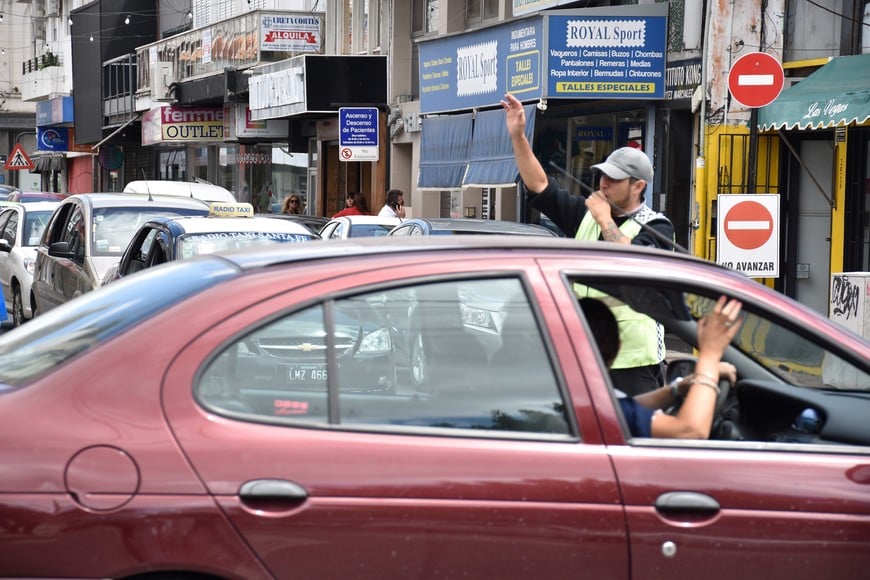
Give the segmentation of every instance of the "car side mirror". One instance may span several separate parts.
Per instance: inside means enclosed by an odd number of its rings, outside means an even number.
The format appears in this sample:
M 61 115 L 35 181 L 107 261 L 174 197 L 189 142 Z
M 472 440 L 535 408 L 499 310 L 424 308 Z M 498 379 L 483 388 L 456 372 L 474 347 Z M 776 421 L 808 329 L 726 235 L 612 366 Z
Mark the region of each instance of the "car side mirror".
M 50 244 L 48 251 L 49 256 L 60 258 L 73 259 L 74 255 L 69 248 L 69 243 L 65 241 L 58 241 Z
M 12 247 L 9 241 L 5 239 L 0 239 L 0 252 L 10 252 Z

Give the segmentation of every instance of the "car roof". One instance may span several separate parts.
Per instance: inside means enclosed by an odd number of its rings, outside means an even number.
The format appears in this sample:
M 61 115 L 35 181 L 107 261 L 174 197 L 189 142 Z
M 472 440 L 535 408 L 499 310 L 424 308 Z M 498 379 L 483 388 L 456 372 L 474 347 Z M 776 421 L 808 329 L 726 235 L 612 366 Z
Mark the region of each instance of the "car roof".
M 259 217 L 289 221 L 302 224 L 309 228 L 312 232 L 317 233 L 324 225 L 330 221 L 330 219 L 325 217 L 302 214 L 291 214 L 269 213 L 259 213 L 254 216 Z
M 41 201 L 37 202 L 32 202 L 24 204 L 20 203 L 14 204 L 26 212 L 48 211 L 52 211 L 60 205 L 60 201 Z
M 556 234 L 547 228 L 538 225 L 499 220 L 492 220 L 461 218 L 416 218 L 402 222 L 406 223 L 416 221 L 428 223 L 433 230 L 440 231 L 468 232 L 494 234 L 521 235 L 534 235 L 556 237 Z
M 207 201 L 236 202 L 235 196 L 228 190 L 220 186 L 208 183 L 175 181 L 167 180 L 133 180 L 126 185 L 122 193 L 143 193 L 147 194 L 186 197 L 190 197 Z
M 15 191 L 10 193 L 10 201 L 26 202 L 31 203 L 36 201 L 61 200 L 71 196 L 67 193 L 32 191 Z
M 75 203 L 78 199 L 93 207 L 146 207 L 153 205 L 167 207 L 190 208 L 208 210 L 208 206 L 204 201 L 192 198 L 177 196 L 167 196 L 143 194 L 117 193 L 84 193 L 66 198 L 60 203 Z
M 287 220 L 278 220 L 262 217 L 229 218 L 198 216 L 152 219 L 152 223 L 156 222 L 171 223 L 186 233 L 248 232 L 277 233 L 290 233 L 316 237 L 309 229 L 298 223 Z
M 333 221 L 343 220 L 348 221 L 352 224 L 372 224 L 395 225 L 399 225 L 403 221 L 399 218 L 391 217 L 383 217 L 375 215 L 348 215 L 330 219 Z
M 545 236 L 488 235 L 484 236 L 408 236 L 362 237 L 343 240 L 332 239 L 313 244 L 294 244 L 292 248 L 258 249 L 232 258 L 236 266 L 245 270 L 286 263 L 343 258 L 349 256 L 363 257 L 371 255 L 398 253 L 411 263 L 415 260 L 413 255 L 439 251 L 500 250 L 504 249 L 527 250 L 534 252 L 575 250 L 582 249 L 599 252 L 647 254 L 651 257 L 678 259 L 711 265 L 724 271 L 728 270 L 711 262 L 690 255 L 654 248 L 633 245 L 609 244 L 596 241 L 586 242 L 566 238 Z

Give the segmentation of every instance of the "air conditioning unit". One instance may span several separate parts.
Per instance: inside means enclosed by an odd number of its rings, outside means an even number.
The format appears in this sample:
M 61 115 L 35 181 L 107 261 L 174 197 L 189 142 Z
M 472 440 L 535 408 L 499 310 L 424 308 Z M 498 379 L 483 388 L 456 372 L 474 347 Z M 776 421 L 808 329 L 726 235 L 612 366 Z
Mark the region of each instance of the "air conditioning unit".
M 46 0 L 46 17 L 56 17 L 60 15 L 60 4 L 59 0 Z
M 151 90 L 151 98 L 157 100 L 164 100 L 173 98 L 168 93 L 171 85 L 176 81 L 173 62 L 156 62 L 151 64 L 150 72 Z

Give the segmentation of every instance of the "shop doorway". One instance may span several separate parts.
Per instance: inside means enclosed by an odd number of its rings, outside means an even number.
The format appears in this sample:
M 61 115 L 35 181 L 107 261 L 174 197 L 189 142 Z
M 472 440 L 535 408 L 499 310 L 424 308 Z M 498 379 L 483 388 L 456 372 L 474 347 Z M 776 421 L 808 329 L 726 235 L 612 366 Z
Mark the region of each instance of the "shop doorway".
M 364 194 L 368 203 L 370 211 L 375 214 L 379 208 L 372 208 L 373 199 L 371 190 L 373 163 L 369 162 L 345 162 L 339 160 L 339 142 L 330 142 L 324 144 L 323 154 L 321 156 L 321 168 L 322 184 L 320 197 L 323 203 L 322 214 L 328 218 L 345 207 L 345 199 L 348 193 L 359 192 Z
M 818 190 L 815 183 L 803 173 L 800 177 L 799 182 L 796 214 L 789 217 L 790 222 L 796 216 L 794 235 L 789 237 L 795 242 L 796 256 L 791 273 L 795 276 L 794 299 L 824 315 L 828 313 L 829 297 L 832 211 L 829 203 Z M 833 150 L 830 139 L 824 140 L 805 140 L 800 143 L 800 155 L 806 166 L 820 184 L 833 184 Z M 832 198 L 832 191 L 827 191 L 828 197 Z

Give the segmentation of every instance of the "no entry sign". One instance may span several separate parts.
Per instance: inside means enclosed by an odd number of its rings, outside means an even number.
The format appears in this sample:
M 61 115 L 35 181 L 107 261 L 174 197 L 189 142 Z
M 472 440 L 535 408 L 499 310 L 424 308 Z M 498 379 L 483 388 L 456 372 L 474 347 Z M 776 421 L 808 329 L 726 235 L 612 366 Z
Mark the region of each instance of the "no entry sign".
M 732 195 L 720 194 L 718 199 L 717 263 L 742 272 L 751 277 L 775 278 L 779 276 L 779 194 L 760 194 Z
M 744 106 L 753 108 L 762 107 L 771 103 L 779 96 L 784 84 L 784 75 L 781 63 L 773 56 L 760 52 L 754 52 L 743 56 L 733 63 L 728 78 L 729 89 L 732 97 Z

